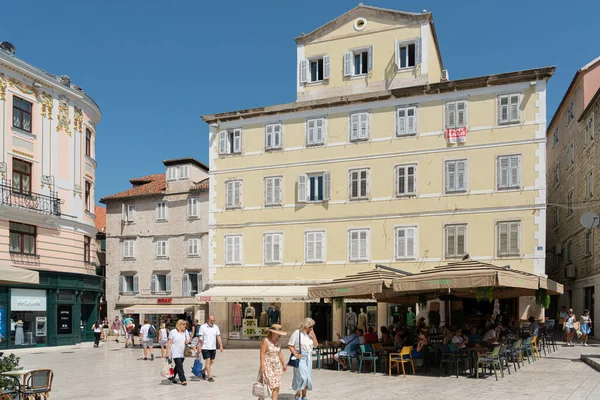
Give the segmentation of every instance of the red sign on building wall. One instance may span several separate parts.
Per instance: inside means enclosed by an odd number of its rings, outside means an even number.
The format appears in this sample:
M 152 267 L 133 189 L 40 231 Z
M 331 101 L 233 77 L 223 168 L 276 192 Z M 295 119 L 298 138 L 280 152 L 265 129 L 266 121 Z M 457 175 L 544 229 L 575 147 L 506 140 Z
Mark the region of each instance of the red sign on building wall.
M 450 128 L 446 129 L 446 138 L 448 143 L 453 143 L 451 144 L 460 143 L 464 143 L 466 140 L 467 129 L 466 127 L 463 127 L 459 128 Z
M 172 302 L 172 298 L 157 298 L 157 304 L 171 304 Z

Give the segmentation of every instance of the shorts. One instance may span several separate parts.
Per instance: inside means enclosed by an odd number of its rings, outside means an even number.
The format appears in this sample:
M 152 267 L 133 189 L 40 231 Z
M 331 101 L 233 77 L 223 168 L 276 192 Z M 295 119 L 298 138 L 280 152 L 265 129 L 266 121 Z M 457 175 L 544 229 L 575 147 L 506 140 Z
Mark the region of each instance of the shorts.
M 134 339 L 136 335 L 135 335 L 132 333 L 130 333 L 126 332 L 125 335 L 127 339 L 131 339 L 134 340 Z
M 209 359 L 214 360 L 216 357 L 216 350 L 201 350 L 203 359 Z
M 114 335 L 119 336 L 120 334 L 120 330 L 115 329 L 113 330 L 114 334 Z
M 168 342 L 168 340 L 159 340 L 159 344 L 162 346 L 167 346 Z
M 106 336 L 107 334 L 108 336 L 109 330 L 108 328 L 104 328 L 103 331 L 103 332 Z
M 143 348 L 152 348 L 153 346 L 153 341 L 150 339 L 146 339 L 148 340 L 143 340 L 142 343 Z

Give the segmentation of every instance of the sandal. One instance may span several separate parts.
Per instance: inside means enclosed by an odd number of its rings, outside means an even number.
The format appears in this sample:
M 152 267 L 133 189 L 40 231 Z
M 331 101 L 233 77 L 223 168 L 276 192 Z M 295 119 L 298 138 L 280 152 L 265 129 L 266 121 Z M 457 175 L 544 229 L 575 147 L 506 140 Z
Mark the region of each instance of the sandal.
M 187 381 L 185 381 L 181 382 L 182 387 L 183 386 L 186 386 L 187 385 Z

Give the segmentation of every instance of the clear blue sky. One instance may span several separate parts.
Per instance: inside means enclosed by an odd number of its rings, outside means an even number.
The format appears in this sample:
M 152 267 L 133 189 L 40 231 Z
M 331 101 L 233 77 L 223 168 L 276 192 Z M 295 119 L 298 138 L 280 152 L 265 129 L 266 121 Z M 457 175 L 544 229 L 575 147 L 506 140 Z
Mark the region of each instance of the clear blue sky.
M 199 117 L 206 114 L 295 101 L 296 49 L 293 38 L 303 32 L 309 32 L 355 6 L 358 2 L 339 0 L 306 0 L 302 2 L 267 0 L 256 1 L 158 0 L 52 0 L 4 1 L 0 13 L 0 40 L 8 40 L 16 46 L 18 57 L 58 75 L 67 74 L 96 100 L 103 112 L 103 119 L 98 126 L 97 151 L 98 170 L 97 198 L 129 188 L 129 178 L 163 171 L 162 159 L 190 156 L 208 163 L 207 138 L 208 128 Z M 597 38 L 597 17 L 600 13 L 600 1 L 586 1 L 586 5 L 554 0 L 539 1 L 437 0 L 413 1 L 375 0 L 364 4 L 415 12 L 425 9 L 433 12 L 444 64 L 453 79 L 552 65 L 559 67 L 548 85 L 548 121 L 553 114 L 576 70 L 600 54 Z

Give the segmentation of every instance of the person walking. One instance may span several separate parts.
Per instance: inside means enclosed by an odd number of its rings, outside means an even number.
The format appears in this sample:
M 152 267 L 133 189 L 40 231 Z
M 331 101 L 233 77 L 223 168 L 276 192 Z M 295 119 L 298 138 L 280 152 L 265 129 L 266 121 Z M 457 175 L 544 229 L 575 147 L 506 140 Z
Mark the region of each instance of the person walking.
M 583 346 L 587 346 L 588 339 L 590 334 L 591 334 L 591 330 L 592 322 L 591 317 L 589 314 L 589 310 L 585 309 L 584 309 L 583 313 L 580 317 L 580 330 L 582 334 L 581 339 Z
M 282 326 L 278 324 L 273 324 L 268 330 L 269 332 L 266 338 L 263 339 L 260 349 L 260 364 L 259 381 L 268 385 L 272 392 L 271 399 L 277 400 L 281 385 L 282 371 L 287 372 L 287 367 L 281 350 L 280 341 L 281 336 L 287 335 L 286 331 L 282 331 Z M 265 400 L 261 398 L 260 400 Z
M 101 338 L 102 328 L 102 326 L 100 320 L 97 320 L 93 326 L 92 325 L 92 329 L 94 333 L 95 338 L 94 347 L 97 348 L 99 347 L 99 343 Z
M 175 373 L 171 380 L 173 384 L 177 383 L 176 376 L 178 376 L 180 381 L 183 386 L 187 385 L 187 383 L 183 367 L 183 363 L 185 359 L 184 354 L 185 348 L 191 341 L 188 331 L 186 329 L 186 321 L 181 319 L 176 322 L 176 328 L 169 333 L 168 346 L 167 344 L 168 363 L 172 360 L 175 364 Z
M 153 339 L 156 333 L 155 327 L 150 324 L 148 319 L 144 319 L 144 325 L 140 328 L 139 333 L 139 337 L 143 348 L 143 352 L 144 356 L 143 360 L 147 360 L 147 353 L 149 350 L 150 356 L 150 360 L 152 361 L 154 360 L 153 349 Z
M 115 316 L 115 318 L 111 325 L 115 338 L 116 343 L 119 343 L 119 339 L 122 327 L 122 323 L 118 316 Z
M 125 325 L 125 348 L 127 348 L 129 344 L 130 339 L 132 343 L 132 347 L 135 347 L 135 339 L 134 341 L 135 336 L 134 335 L 135 325 L 132 319 L 129 319 Z
M 306 400 L 308 390 L 312 390 L 312 350 L 319 345 L 315 334 L 313 328 L 315 324 L 314 320 L 310 318 L 305 318 L 301 323 L 299 329 L 293 332 L 288 343 L 288 348 L 294 357 L 300 360 L 299 366 L 294 368 L 293 375 L 292 388 L 296 391 L 295 400 Z
M 575 335 L 576 331 L 574 325 L 576 318 L 574 314 L 572 309 L 569 309 L 567 315 L 565 319 L 564 328 L 566 332 L 567 340 L 567 346 L 573 346 L 572 341 Z
M 215 325 L 215 317 L 210 315 L 207 322 L 200 327 L 200 339 L 199 346 L 201 346 L 201 350 L 202 356 L 205 362 L 205 365 L 202 371 L 202 378 L 206 379 L 210 382 L 214 382 L 211 369 L 216 357 L 217 343 L 221 353 L 224 351 L 219 329 L 217 325 Z
M 161 323 L 159 333 L 159 343 L 161 350 L 161 357 L 159 358 L 165 358 L 168 353 L 166 353 L 166 347 L 168 344 L 168 331 L 164 323 Z
M 200 357 L 200 345 L 199 347 L 200 339 L 200 326 L 197 319 L 196 318 L 193 322 L 191 333 L 192 340 L 191 344 L 192 348 L 196 353 L 196 357 Z
M 104 317 L 103 324 L 102 322 L 103 334 L 103 338 L 104 342 L 106 342 L 108 341 L 109 329 L 109 322 L 107 317 Z

